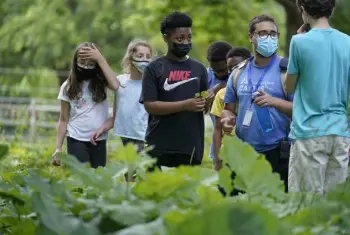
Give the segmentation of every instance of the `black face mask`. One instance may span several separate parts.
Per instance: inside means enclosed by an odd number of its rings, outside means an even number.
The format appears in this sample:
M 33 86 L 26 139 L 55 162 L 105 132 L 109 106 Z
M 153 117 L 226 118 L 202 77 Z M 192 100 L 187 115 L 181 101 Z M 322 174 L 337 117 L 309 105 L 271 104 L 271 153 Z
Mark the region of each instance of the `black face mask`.
M 77 77 L 81 80 L 90 80 L 94 77 L 96 77 L 96 72 L 97 72 L 96 68 L 92 69 L 88 69 L 82 68 L 78 66 L 77 69 Z
M 180 58 L 181 58 L 185 56 L 189 53 L 192 48 L 192 44 L 191 43 L 187 44 L 183 44 L 173 43 L 173 49 L 171 51 L 174 55 Z
M 215 74 L 215 77 L 219 80 L 224 81 L 228 80 L 229 76 L 229 74 L 227 74 L 227 75 L 219 77 L 218 78 Z

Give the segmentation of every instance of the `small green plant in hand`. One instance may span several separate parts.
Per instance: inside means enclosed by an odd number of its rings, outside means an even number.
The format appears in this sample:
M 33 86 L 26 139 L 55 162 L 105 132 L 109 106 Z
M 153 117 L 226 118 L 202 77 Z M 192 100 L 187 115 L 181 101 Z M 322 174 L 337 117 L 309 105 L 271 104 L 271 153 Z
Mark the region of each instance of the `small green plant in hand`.
M 199 93 L 197 93 L 195 94 L 195 98 L 206 98 L 208 94 L 208 92 L 207 91 L 203 91 Z

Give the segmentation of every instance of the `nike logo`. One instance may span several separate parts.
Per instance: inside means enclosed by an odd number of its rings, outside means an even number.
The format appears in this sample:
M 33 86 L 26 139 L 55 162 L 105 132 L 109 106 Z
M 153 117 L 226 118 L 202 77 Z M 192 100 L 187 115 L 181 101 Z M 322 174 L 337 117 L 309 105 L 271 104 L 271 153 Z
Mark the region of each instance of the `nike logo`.
M 164 83 L 164 87 L 163 85 L 164 90 L 169 91 L 174 89 L 179 86 L 189 82 L 193 80 L 195 80 L 199 78 L 197 77 L 192 77 L 194 78 L 190 78 L 187 80 L 180 81 L 173 84 L 169 84 L 168 82 L 168 78 L 167 77 Z

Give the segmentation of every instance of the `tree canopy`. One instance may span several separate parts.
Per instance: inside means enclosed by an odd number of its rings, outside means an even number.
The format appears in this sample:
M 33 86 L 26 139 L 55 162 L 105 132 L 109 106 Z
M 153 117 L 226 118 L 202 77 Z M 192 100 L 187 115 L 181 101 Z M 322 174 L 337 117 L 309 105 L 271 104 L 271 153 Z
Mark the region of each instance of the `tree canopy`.
M 6 74 L 4 70 L 0 70 L 0 80 L 2 85 L 9 85 L 20 84 L 24 87 L 37 86 L 56 87 L 66 79 L 73 54 L 78 44 L 85 41 L 93 41 L 102 48 L 104 54 L 115 71 L 120 71 L 120 62 L 125 52 L 128 42 L 136 37 L 148 40 L 152 43 L 155 53 L 159 55 L 165 52 L 165 46 L 159 30 L 159 25 L 164 16 L 174 10 L 180 10 L 188 13 L 193 19 L 194 48 L 190 55 L 206 64 L 206 51 L 209 44 L 217 40 L 225 40 L 237 46 L 244 46 L 251 48 L 248 38 L 248 26 L 250 19 L 256 15 L 264 13 L 272 15 L 278 23 L 281 33 L 279 46 L 280 54 L 288 54 L 288 39 L 296 32 L 295 28 L 300 25 L 300 14 L 296 9 L 294 0 L 249 0 L 243 1 L 221 0 L 196 0 L 190 1 L 150 0 L 146 1 L 132 0 L 68 0 L 64 1 L 58 0 L 47 1 L 43 0 L 3 0 L 0 4 L 0 68 L 7 68 L 36 69 L 40 71 L 54 71 L 42 73 L 29 73 L 25 71 Z M 350 33 L 350 26 L 344 22 L 350 22 L 350 18 L 346 13 L 350 6 L 348 2 L 340 0 L 332 22 L 334 26 L 345 32 Z M 295 20 L 290 20 L 292 15 Z M 56 77 L 60 78 L 58 83 Z

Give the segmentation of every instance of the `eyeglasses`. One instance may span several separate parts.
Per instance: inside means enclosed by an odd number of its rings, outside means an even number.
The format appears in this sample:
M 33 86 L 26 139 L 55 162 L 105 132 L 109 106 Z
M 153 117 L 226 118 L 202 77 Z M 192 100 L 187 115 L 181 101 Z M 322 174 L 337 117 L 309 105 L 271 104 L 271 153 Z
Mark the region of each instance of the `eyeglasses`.
M 264 31 L 254 32 L 254 33 L 258 35 L 259 38 L 263 39 L 267 39 L 269 35 L 272 39 L 277 39 L 279 37 L 279 33 L 274 31 L 269 32 L 262 30 Z

